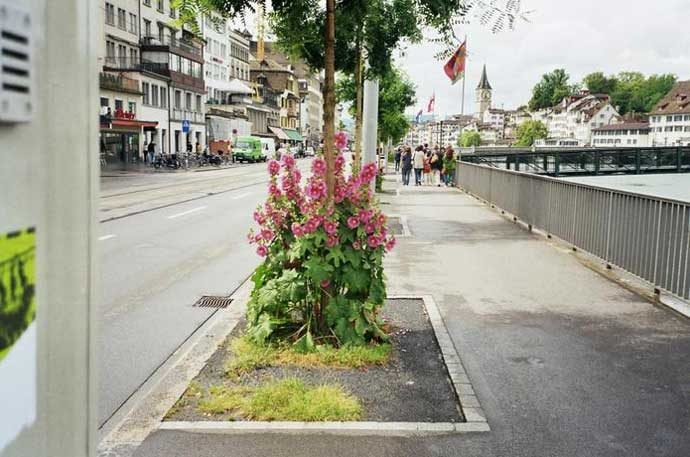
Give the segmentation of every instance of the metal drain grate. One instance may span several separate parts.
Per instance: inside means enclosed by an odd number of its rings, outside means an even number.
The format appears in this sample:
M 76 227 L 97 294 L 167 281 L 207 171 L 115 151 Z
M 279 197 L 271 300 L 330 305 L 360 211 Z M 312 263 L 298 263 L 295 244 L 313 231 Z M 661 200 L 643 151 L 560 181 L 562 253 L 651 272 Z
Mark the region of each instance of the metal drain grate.
M 212 296 L 202 296 L 192 307 L 212 308 L 217 309 L 222 309 L 227 307 L 232 301 L 232 299 L 228 297 Z

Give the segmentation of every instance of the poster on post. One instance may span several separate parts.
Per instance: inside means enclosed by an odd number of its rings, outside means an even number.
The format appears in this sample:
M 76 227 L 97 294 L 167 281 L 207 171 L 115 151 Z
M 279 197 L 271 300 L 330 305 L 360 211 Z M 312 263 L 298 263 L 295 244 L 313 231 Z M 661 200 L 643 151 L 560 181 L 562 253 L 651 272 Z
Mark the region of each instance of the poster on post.
M 0 235 L 0 396 L 2 403 L 0 410 L 0 452 L 11 445 L 36 420 L 37 360 L 37 335 L 35 323 L 36 311 L 35 282 L 35 230 L 31 228 Z

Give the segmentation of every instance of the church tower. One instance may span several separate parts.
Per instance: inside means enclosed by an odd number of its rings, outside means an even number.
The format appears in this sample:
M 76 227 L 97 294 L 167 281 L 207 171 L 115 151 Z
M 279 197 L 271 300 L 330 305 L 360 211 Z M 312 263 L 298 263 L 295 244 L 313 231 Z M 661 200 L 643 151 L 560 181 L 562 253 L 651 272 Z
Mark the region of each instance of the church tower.
M 486 72 L 486 65 L 484 65 L 480 81 L 475 92 L 475 99 L 476 109 L 475 116 L 482 118 L 485 111 L 491 107 L 492 95 L 492 88 L 488 80 Z

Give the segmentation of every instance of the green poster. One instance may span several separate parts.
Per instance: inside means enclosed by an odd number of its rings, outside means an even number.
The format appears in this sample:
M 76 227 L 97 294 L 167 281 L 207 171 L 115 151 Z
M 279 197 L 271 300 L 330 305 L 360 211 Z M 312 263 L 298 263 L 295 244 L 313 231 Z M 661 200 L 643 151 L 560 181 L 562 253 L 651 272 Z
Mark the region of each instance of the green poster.
M 8 233 L 0 236 L 0 364 L 23 334 L 34 320 L 36 303 L 35 294 L 35 232 L 33 228 L 27 230 Z

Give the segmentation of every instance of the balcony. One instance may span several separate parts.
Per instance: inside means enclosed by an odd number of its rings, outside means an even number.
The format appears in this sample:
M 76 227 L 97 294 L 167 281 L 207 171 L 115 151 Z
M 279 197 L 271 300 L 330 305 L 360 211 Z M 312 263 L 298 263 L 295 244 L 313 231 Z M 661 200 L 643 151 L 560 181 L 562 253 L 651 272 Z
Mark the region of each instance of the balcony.
M 104 60 L 103 70 L 136 71 L 141 70 L 141 63 L 138 58 L 124 57 L 106 57 Z
M 102 89 L 141 95 L 143 94 L 139 87 L 139 81 L 120 75 L 101 72 L 99 76 L 100 88 Z
M 179 109 L 172 109 L 171 112 L 171 120 L 176 121 L 182 121 L 187 120 L 192 123 L 203 124 L 205 123 L 205 115 L 202 113 L 194 111 Z
M 158 37 L 154 36 L 146 36 L 141 38 L 142 52 L 149 51 L 156 51 L 171 52 L 188 58 L 199 63 L 204 63 L 203 54 L 203 45 L 188 39 L 180 39 L 175 37 L 169 36 Z

